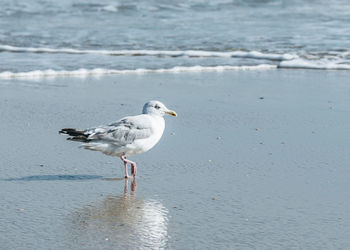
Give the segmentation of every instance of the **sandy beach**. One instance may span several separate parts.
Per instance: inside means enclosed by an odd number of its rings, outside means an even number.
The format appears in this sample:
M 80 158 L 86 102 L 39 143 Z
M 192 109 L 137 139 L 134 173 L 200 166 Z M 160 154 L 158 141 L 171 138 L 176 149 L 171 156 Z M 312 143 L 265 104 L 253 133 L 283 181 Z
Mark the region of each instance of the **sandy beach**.
M 163 73 L 112 75 L 95 78 L 58 77 L 29 80 L 0 80 L 0 149 L 1 178 L 0 183 L 0 235 L 1 249 L 126 249 L 148 248 L 187 249 L 347 249 L 350 245 L 350 227 L 348 182 L 350 175 L 348 164 L 350 160 L 348 134 L 350 119 L 350 98 L 349 71 L 291 70 L 258 70 L 199 73 Z M 178 113 L 178 118 L 166 117 L 166 127 L 163 137 L 157 146 L 147 153 L 132 157 L 138 164 L 138 178 L 124 182 L 122 162 L 118 159 L 82 149 L 58 134 L 59 129 L 66 127 L 86 128 L 114 121 L 127 115 L 140 114 L 143 103 L 152 99 L 160 100 Z

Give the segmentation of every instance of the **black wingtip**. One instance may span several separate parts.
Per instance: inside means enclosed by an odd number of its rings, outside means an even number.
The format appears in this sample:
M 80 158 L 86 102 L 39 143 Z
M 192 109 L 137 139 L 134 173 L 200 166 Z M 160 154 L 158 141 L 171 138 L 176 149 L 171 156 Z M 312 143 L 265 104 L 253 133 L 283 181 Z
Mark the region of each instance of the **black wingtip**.
M 89 142 L 90 140 L 86 138 L 88 137 L 81 135 L 79 136 L 68 137 L 67 140 L 73 141 L 84 142 Z
M 70 128 L 65 128 L 63 129 L 62 129 L 57 133 L 62 134 L 70 134 L 68 133 L 75 130 Z
M 63 128 L 65 129 L 61 129 L 59 132 L 59 134 L 67 134 L 71 136 L 85 136 L 85 133 L 84 135 L 85 131 L 83 130 L 79 130 L 72 128 Z

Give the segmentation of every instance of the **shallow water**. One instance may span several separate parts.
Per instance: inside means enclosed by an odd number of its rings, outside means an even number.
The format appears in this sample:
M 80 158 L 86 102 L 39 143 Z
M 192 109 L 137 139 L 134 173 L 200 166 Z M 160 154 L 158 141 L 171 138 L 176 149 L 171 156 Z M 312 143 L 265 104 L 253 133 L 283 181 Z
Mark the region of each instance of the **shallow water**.
M 348 149 L 349 99 L 349 71 L 335 71 L 276 70 L 268 71 L 210 73 L 162 74 L 110 76 L 97 79 L 58 78 L 33 81 L 3 80 L 0 85 L 1 139 L 0 162 L 1 171 L 0 186 L 0 242 L 3 249 L 98 249 L 141 248 L 200 249 L 347 249 L 350 245 L 350 226 Z M 138 178 L 125 184 L 122 164 L 119 159 L 78 148 L 78 144 L 66 140 L 56 132 L 66 126 L 83 128 L 109 122 L 129 114 L 137 114 L 144 101 L 152 98 L 160 99 L 179 114 L 178 118 L 167 117 L 165 133 L 158 145 L 149 152 L 132 158 L 138 163 Z
M 350 4 L 344 0 L 325 1 L 241 0 L 144 1 L 72 0 L 15 1 L 4 0 L 0 12 L 0 249 L 9 249 L 298 249 L 350 249 L 349 162 L 349 141 L 347 137 L 349 120 Z M 139 113 L 144 101 L 160 98 L 170 108 L 178 112 L 179 118 L 166 118 L 166 130 L 160 143 L 148 153 L 133 158 L 138 164 L 138 177 L 135 182 L 122 180 L 123 168 L 119 159 L 83 150 L 57 133 L 63 127 L 85 128 L 113 121 L 127 115 Z M 320 70 L 297 70 L 293 68 Z
M 203 0 L 181 1 L 111 1 L 107 0 L 99 1 L 53 1 L 47 0 L 38 2 L 31 0 L 17 2 L 8 0 L 2 2 L 0 13 L 0 78 L 42 76 L 44 70 L 53 70 L 50 75 L 62 75 L 58 71 L 74 71 L 82 68 L 93 74 L 111 74 L 109 70 L 162 69 L 170 69 L 176 67 L 208 66 L 213 67 L 226 65 L 233 66 L 244 66 L 266 64 L 287 68 L 350 69 L 349 56 L 350 35 L 349 20 L 350 3 L 344 0 L 325 1 L 273 0 L 260 1 L 256 0 L 212 1 Z M 249 53 L 253 56 L 230 57 L 231 53 Z M 197 52 L 195 56 L 188 56 L 188 50 Z M 103 69 L 99 73 L 90 71 L 97 68 Z M 271 55 L 277 55 L 282 59 L 271 59 Z M 263 52 L 264 58 L 255 55 Z M 27 75 L 17 74 L 24 72 L 31 72 Z M 78 75 L 87 75 L 85 71 Z M 216 52 L 223 53 L 219 57 Z M 211 56 L 202 56 L 209 53 Z

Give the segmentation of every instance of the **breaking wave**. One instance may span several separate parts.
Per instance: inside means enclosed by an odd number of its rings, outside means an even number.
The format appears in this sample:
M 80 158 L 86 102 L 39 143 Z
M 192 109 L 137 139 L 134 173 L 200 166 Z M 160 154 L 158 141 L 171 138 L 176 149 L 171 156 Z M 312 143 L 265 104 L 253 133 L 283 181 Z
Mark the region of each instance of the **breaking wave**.
M 255 51 L 243 51 L 239 50 L 235 51 L 227 51 L 223 52 L 217 51 L 191 50 L 185 50 L 181 51 L 171 50 L 86 50 L 67 48 L 62 48 L 58 49 L 48 48 L 17 47 L 8 45 L 0 45 L 0 52 L 6 52 L 39 53 L 56 53 L 77 54 L 95 54 L 117 56 L 159 56 L 179 57 L 183 56 L 192 57 L 223 57 L 227 58 L 232 57 L 257 59 L 274 60 L 280 61 L 285 60 L 291 60 L 297 58 L 297 55 L 287 54 L 265 53 Z
M 342 61 L 332 62 L 334 61 L 326 60 L 308 60 L 299 58 L 299 59 L 292 60 L 288 61 L 283 61 L 279 63 L 278 68 L 284 68 L 305 69 L 310 69 L 329 70 L 350 70 L 350 64 L 347 64 Z
M 224 71 L 247 70 L 265 70 L 276 69 L 277 65 L 261 64 L 260 65 L 248 66 L 231 66 L 227 65 L 223 66 L 194 66 L 184 67 L 180 66 L 166 69 L 145 69 L 125 70 L 107 69 L 99 68 L 88 70 L 90 69 L 82 69 L 69 71 L 63 70 L 58 71 L 50 69 L 48 70 L 38 70 L 26 72 L 12 72 L 6 71 L 0 73 L 0 79 L 27 78 L 40 78 L 47 77 L 70 76 L 80 77 L 95 76 L 107 75 L 114 74 L 135 74 L 158 73 L 166 73 L 197 72 L 220 72 Z

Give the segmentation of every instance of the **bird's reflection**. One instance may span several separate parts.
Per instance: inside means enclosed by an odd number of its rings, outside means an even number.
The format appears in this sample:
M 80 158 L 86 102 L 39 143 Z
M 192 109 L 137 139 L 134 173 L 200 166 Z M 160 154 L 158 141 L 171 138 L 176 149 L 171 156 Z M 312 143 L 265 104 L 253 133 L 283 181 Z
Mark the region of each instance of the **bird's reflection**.
M 122 196 L 109 196 L 99 203 L 87 206 L 73 214 L 73 238 L 74 243 L 86 249 L 113 248 L 121 249 L 146 248 L 163 248 L 167 246 L 168 233 L 167 232 L 167 217 L 168 211 L 161 203 L 153 199 L 149 200 L 136 197 L 136 190 L 137 186 L 135 180 L 132 181 L 130 187 L 130 194 L 128 191 L 128 180 L 125 180 L 124 191 Z

